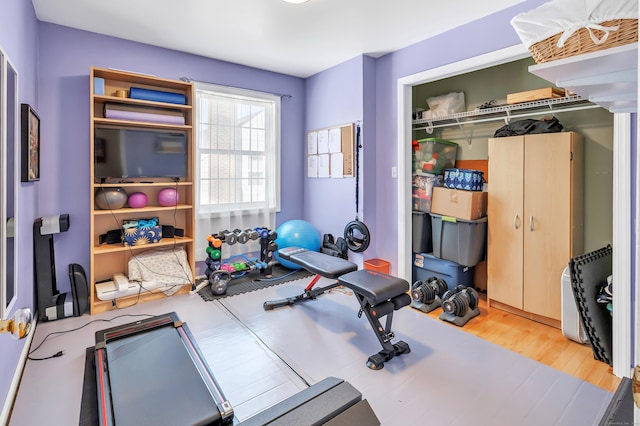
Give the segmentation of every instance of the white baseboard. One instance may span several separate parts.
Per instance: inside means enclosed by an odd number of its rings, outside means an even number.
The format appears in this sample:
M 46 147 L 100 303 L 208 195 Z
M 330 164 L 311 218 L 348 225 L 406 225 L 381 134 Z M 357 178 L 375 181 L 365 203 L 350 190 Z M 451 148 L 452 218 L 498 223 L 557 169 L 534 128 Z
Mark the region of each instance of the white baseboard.
M 24 345 L 10 385 L 9 390 L 0 414 L 0 425 L 7 425 L 9 420 L 10 414 L 17 395 L 18 388 L 27 359 L 28 354 L 35 332 L 37 320 L 34 318 L 31 324 L 31 329 L 24 341 Z

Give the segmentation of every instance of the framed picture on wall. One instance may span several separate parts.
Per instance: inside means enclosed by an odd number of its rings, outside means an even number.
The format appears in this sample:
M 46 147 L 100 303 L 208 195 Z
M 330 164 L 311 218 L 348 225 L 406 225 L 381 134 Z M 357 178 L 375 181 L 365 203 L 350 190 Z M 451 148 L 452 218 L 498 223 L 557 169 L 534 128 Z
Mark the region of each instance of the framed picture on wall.
M 40 118 L 30 105 L 22 103 L 21 108 L 21 182 L 28 182 L 40 180 Z

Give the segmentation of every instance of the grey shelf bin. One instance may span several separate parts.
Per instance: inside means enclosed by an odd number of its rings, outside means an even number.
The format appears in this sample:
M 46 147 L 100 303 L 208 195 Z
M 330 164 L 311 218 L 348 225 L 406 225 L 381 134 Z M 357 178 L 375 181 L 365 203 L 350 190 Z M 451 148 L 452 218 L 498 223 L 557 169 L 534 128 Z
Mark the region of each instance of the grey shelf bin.
M 432 233 L 433 255 L 438 258 L 449 260 L 458 264 L 471 267 L 475 265 L 485 258 L 487 227 L 488 218 L 484 217 L 476 220 L 464 220 L 431 213 L 432 223 Z
M 431 217 L 428 213 L 420 211 L 412 211 L 412 246 L 413 252 L 420 253 L 428 253 L 432 252 L 432 240 Z

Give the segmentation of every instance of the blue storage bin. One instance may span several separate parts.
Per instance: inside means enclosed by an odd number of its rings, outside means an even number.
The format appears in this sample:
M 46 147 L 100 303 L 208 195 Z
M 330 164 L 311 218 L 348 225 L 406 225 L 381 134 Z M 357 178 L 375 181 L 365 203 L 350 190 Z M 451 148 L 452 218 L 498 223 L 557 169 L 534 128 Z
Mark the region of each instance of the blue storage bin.
M 482 191 L 484 182 L 484 172 L 477 170 L 473 170 L 453 168 L 449 169 L 446 169 L 444 173 L 444 186 L 451 189 L 456 189 L 472 191 Z
M 412 267 L 413 282 L 419 280 L 423 281 L 430 277 L 435 276 L 444 280 L 449 290 L 453 290 L 458 285 L 463 285 L 469 287 L 474 287 L 474 268 L 461 265 L 451 261 L 437 258 L 431 254 L 421 253 L 413 253 L 413 269 Z

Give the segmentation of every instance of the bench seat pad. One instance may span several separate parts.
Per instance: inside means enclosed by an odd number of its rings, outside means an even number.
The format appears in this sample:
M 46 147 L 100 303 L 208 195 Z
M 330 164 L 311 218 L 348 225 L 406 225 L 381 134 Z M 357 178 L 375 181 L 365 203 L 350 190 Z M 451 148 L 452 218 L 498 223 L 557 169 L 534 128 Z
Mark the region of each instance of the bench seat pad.
M 319 252 L 313 251 L 298 247 L 289 247 L 278 250 L 278 252 L 281 257 L 294 263 L 313 273 L 318 274 L 327 278 L 334 279 L 349 272 L 357 270 L 356 264 L 344 259 Z
M 359 270 L 340 276 L 338 280 L 340 284 L 351 289 L 365 297 L 370 304 L 374 306 L 378 304 L 393 298 L 409 291 L 410 287 L 407 281 L 403 279 L 367 269 Z

